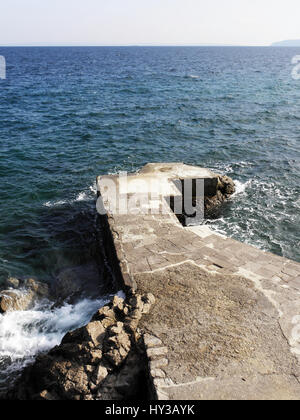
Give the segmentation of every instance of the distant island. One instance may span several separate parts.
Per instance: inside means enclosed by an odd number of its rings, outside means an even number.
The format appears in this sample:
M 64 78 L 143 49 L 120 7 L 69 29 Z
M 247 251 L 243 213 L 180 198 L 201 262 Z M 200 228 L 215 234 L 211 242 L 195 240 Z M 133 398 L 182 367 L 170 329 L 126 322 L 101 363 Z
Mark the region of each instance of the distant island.
M 276 47 L 300 47 L 300 39 L 296 40 L 287 40 L 279 42 L 276 42 L 271 45 L 271 46 Z

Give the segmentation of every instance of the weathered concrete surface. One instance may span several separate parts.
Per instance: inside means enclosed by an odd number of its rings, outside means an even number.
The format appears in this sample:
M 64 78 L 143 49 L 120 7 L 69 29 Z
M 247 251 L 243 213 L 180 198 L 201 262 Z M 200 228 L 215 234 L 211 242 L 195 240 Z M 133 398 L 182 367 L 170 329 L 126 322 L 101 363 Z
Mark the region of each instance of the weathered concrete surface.
M 158 399 L 300 399 L 300 264 L 262 251 L 215 233 L 205 226 L 184 228 L 170 209 L 168 214 L 132 214 L 120 215 L 110 213 L 110 191 L 102 189 L 102 178 L 98 178 L 98 188 L 103 197 L 104 206 L 108 209 L 108 225 L 112 234 L 120 275 L 126 284 L 137 289 L 139 293 L 152 293 L 157 299 L 153 309 L 141 322 L 149 359 L 149 371 Z M 157 166 L 150 175 L 155 178 Z M 160 208 L 166 208 L 162 201 Z

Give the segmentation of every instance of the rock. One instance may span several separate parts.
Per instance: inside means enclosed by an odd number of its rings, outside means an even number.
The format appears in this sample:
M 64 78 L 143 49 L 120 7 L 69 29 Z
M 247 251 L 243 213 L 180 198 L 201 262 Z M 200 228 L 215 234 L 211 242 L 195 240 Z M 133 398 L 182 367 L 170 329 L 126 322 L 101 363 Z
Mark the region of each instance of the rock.
M 233 194 L 235 193 L 235 185 L 232 179 L 227 176 L 220 176 L 219 175 L 218 180 L 217 188 L 214 195 L 210 196 L 205 196 L 204 198 L 204 202 L 205 214 L 217 208 Z
M 98 349 L 94 350 L 91 350 L 90 352 L 90 356 L 89 360 L 92 365 L 96 365 L 100 363 L 102 359 L 103 355 L 103 354 L 102 350 Z
M 129 318 L 125 320 L 124 327 L 126 331 L 130 334 L 134 334 L 137 329 L 139 322 L 139 321 L 140 320 L 136 319 Z
M 151 309 L 151 308 L 155 303 L 155 298 L 153 294 L 147 294 L 143 299 L 143 306 L 142 313 L 145 314 L 149 313 Z
M 102 345 L 103 341 L 105 337 L 106 331 L 101 322 L 97 321 L 92 321 L 86 326 L 66 334 L 62 341 L 62 345 L 69 344 L 79 344 L 92 343 L 93 346 L 97 346 Z
M 162 347 L 158 348 L 148 348 L 147 351 L 147 355 L 150 360 L 152 360 L 160 358 L 168 354 L 168 348 L 166 347 Z
M 16 279 L 16 278 L 11 277 L 7 279 L 6 282 L 7 287 L 15 289 L 18 289 L 20 286 L 20 280 Z
M 8 290 L 0 292 L 0 313 L 4 313 L 10 311 L 23 311 L 29 309 L 33 305 L 35 298 L 35 294 L 31 290 L 27 291 L 17 290 Z
M 130 400 L 145 399 L 148 397 L 147 392 L 147 379 L 145 369 L 146 365 L 146 361 L 143 356 L 139 352 L 131 351 L 126 360 L 126 362 L 121 369 L 108 376 L 103 382 L 98 391 L 97 398 L 104 400 Z
M 141 312 L 143 308 L 143 304 L 142 297 L 140 295 L 136 295 L 136 294 L 132 296 L 130 300 L 130 305 L 136 309 L 136 310 Z
M 13 278 L 9 278 L 6 282 L 7 286 L 11 288 L 0 293 L 0 313 L 4 313 L 8 311 L 23 311 L 28 309 L 33 306 L 38 299 L 47 298 L 49 297 L 49 290 L 48 285 L 37 281 L 33 279 L 21 280 Z
M 220 190 L 223 195 L 227 198 L 231 195 L 235 193 L 235 191 L 236 191 L 234 182 L 230 177 L 226 176 L 220 176 L 219 179 L 218 189 Z
M 94 375 L 92 379 L 94 383 L 98 385 L 101 384 L 108 375 L 108 369 L 103 366 L 99 364 L 99 365 L 94 372 Z
M 114 326 L 108 329 L 108 335 L 111 336 L 115 336 L 121 334 L 123 332 L 124 324 L 121 322 L 116 322 L 118 323 Z
M 234 182 L 230 177 L 226 176 L 219 176 L 218 179 L 217 188 L 213 196 L 205 196 L 204 201 L 205 213 L 209 212 L 209 211 L 213 210 L 219 206 L 233 195 L 236 191 Z
M 117 296 L 116 295 L 113 299 L 112 306 L 113 304 L 114 309 L 118 308 L 120 312 L 124 310 L 124 300 L 121 298 Z
M 42 298 L 48 298 L 49 296 L 49 288 L 47 284 L 39 282 L 33 279 L 29 279 L 25 281 L 25 284 L 24 284 L 27 289 L 29 289 L 35 293 L 37 297 Z
M 164 379 L 166 376 L 165 372 L 163 370 L 156 368 L 157 369 L 152 369 L 151 372 L 151 376 L 154 378 L 159 378 Z
M 72 395 L 86 395 L 89 393 L 89 389 L 88 385 L 89 383 L 89 379 L 88 374 L 83 366 L 78 365 L 80 364 L 73 364 L 71 368 L 64 368 L 62 372 L 62 383 L 64 392 L 66 396 L 72 397 Z
M 46 390 L 45 390 L 41 392 L 40 395 L 39 394 L 41 400 L 51 401 L 56 400 L 55 396 L 51 394 Z
M 144 345 L 137 331 L 138 324 L 145 304 L 150 305 L 154 298 L 147 295 L 142 297 L 134 294 L 129 302 L 119 298 L 114 298 L 112 302 L 99 310 L 93 317 L 90 323 L 83 327 L 68 333 L 63 339 L 61 345 L 57 346 L 47 354 L 38 356 L 34 364 L 27 367 L 13 389 L 7 394 L 6 399 L 39 400 L 78 400 L 123 399 L 134 398 L 143 392 L 147 380 L 146 375 L 147 360 Z M 127 325 L 132 325 L 129 331 Z
M 87 335 L 89 339 L 94 345 L 95 347 L 101 345 L 102 345 L 103 341 L 105 337 L 106 331 L 105 329 L 100 322 L 95 321 L 88 324 L 85 329 Z
M 115 313 L 113 309 L 107 306 L 102 307 L 104 308 L 99 309 L 99 311 L 93 316 L 92 320 L 95 321 L 102 321 L 105 319 L 110 319 L 114 324 L 115 320 Z
M 119 367 L 129 353 L 131 346 L 131 341 L 129 335 L 122 330 L 120 333 L 109 337 L 105 344 L 105 349 L 104 356 L 107 361 L 114 367 Z
M 158 347 L 162 346 L 162 341 L 158 338 L 149 334 L 145 334 L 144 336 L 144 340 L 145 344 L 147 347 L 148 348 Z
M 56 299 L 66 300 L 72 303 L 76 302 L 82 296 L 93 298 L 99 298 L 101 295 L 101 281 L 99 271 L 96 263 L 90 263 L 85 265 L 64 270 L 57 277 L 53 283 L 52 288 L 52 292 Z

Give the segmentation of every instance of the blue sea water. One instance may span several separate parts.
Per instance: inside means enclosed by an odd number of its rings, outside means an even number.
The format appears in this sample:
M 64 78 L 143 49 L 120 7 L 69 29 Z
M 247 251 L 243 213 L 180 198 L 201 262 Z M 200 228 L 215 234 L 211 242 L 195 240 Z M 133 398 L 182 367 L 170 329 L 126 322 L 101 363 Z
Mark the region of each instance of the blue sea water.
M 293 55 L 300 55 L 300 48 L 138 47 L 37 48 L 0 48 L 0 54 L 6 57 L 8 79 L 0 81 L 0 284 L 9 276 L 36 277 L 42 281 L 50 281 L 62 269 L 81 264 L 92 259 L 95 247 L 95 176 L 101 174 L 136 170 L 148 162 L 176 161 L 203 166 L 231 176 L 237 183 L 237 193 L 215 218 L 206 222 L 219 231 L 277 254 L 299 261 L 300 191 L 300 81 L 291 77 Z
M 299 48 L 246 48 L 158 47 L 52 48 L 0 48 L 0 55 L 6 56 L 7 80 L 0 80 L 0 188 L 1 197 L 0 218 L 0 282 L 9 276 L 34 276 L 47 281 L 61 269 L 89 260 L 94 241 L 95 175 L 122 170 L 136 170 L 147 162 L 164 161 L 179 161 L 208 167 L 233 177 L 238 183 L 238 193 L 215 221 L 208 222 L 215 228 L 237 238 L 278 254 L 300 261 L 299 234 L 300 149 L 299 144 L 300 102 L 300 81 L 291 77 L 291 58 L 300 53 Z

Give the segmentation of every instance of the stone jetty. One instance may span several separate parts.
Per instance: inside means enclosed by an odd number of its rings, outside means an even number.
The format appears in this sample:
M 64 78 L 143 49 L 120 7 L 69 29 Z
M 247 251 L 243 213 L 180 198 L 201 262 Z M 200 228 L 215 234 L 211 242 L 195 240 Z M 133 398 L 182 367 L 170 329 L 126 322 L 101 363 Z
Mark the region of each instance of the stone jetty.
M 39 355 L 34 364 L 27 367 L 13 388 L 2 398 L 14 400 L 217 400 L 300 400 L 300 264 L 218 234 L 206 226 L 203 219 L 205 215 L 231 197 L 235 190 L 233 180 L 205 169 L 177 163 L 146 164 L 138 173 L 100 176 L 97 180 L 98 196 L 97 202 L 99 237 L 101 241 L 101 257 L 116 291 L 122 289 L 126 296 L 115 296 L 111 302 L 96 313 L 87 325 L 67 334 L 59 345 L 46 354 Z M 11 278 L 8 291 L 1 295 L 1 311 L 20 309 L 19 296 L 12 293 L 19 285 L 19 281 Z M 23 285 L 31 294 L 40 292 L 38 283 L 29 282 Z M 58 286 L 69 285 L 70 272 L 59 278 Z M 74 285 L 75 296 L 82 286 L 81 281 Z
M 230 178 L 217 175 L 206 169 L 179 164 L 148 164 L 138 172 L 127 177 L 109 176 L 98 177 L 97 183 L 99 196 L 98 209 L 105 238 L 105 252 L 116 282 L 127 291 L 134 290 L 141 295 L 149 293 L 155 297 L 155 303 L 150 312 L 143 316 L 139 324 L 147 355 L 147 369 L 154 396 L 158 399 L 239 399 L 300 399 L 300 264 L 260 250 L 214 232 L 201 222 L 196 226 L 188 227 L 174 210 L 174 202 L 184 201 L 184 189 L 180 188 L 184 180 L 195 182 L 201 180 L 205 209 L 219 205 L 233 194 L 234 186 Z M 194 185 L 191 192 L 194 199 Z

